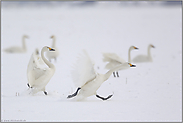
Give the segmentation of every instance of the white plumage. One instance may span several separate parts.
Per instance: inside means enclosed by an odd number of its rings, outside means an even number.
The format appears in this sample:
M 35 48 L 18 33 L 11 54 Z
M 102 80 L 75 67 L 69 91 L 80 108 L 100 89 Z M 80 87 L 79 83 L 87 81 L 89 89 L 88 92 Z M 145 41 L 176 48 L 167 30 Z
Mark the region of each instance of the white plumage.
M 94 64 L 91 60 L 89 56 L 87 54 L 85 50 L 83 54 L 83 55 L 79 57 L 76 63 L 74 68 L 76 68 L 72 71 L 72 75 L 73 81 L 78 89 L 77 90 L 74 94 L 68 96 L 68 98 L 73 98 L 71 97 L 77 96 L 76 99 L 79 100 L 86 98 L 93 95 L 96 95 L 97 97 L 102 99 L 105 100 L 106 100 L 113 96 L 111 95 L 110 95 L 106 98 L 99 96 L 96 92 L 103 82 L 107 80 L 109 78 L 113 71 L 115 71 L 119 69 L 125 69 L 129 67 L 130 66 L 134 66 L 128 63 L 125 63 L 118 66 L 110 70 L 105 74 L 100 74 L 96 72 L 95 72 L 94 68 Z
M 22 47 L 18 46 L 14 46 L 4 49 L 4 52 L 11 53 L 25 53 L 27 50 L 25 42 L 25 38 L 28 38 L 27 34 L 26 36 L 25 34 L 22 38 Z
M 147 55 L 139 55 L 135 57 L 132 61 L 135 63 L 149 62 L 152 62 L 153 61 L 150 51 L 151 48 L 155 48 L 154 45 L 150 44 L 148 47 L 147 51 Z
M 52 60 L 50 59 L 55 59 L 56 62 L 56 60 L 59 55 L 59 51 L 57 47 L 56 46 L 56 38 L 53 34 L 51 37 L 53 40 L 52 44 L 52 48 L 55 49 L 55 52 L 46 52 L 46 56 L 49 60 L 50 61 Z
M 44 68 L 41 67 L 41 63 L 39 57 L 38 57 L 36 52 L 33 53 L 29 62 L 27 70 L 28 86 L 31 88 L 33 88 L 32 93 L 34 94 L 40 91 L 44 91 L 45 94 L 47 94 L 46 90 L 45 92 L 45 87 L 48 83 L 52 77 L 55 71 L 55 66 L 47 60 L 44 56 L 44 52 L 48 51 L 53 52 L 55 52 L 53 51 L 55 50 L 50 48 L 46 46 L 44 47 L 43 47 L 41 51 L 41 55 L 42 59 L 44 62 L 48 67 L 44 67 Z
M 104 62 L 108 62 L 105 67 L 107 69 L 111 69 L 121 64 L 126 63 L 126 61 L 118 56 L 117 54 L 113 53 L 103 53 L 103 60 Z
M 105 67 L 105 68 L 109 70 L 115 67 L 120 65 L 121 64 L 127 63 L 127 62 L 116 54 L 114 53 L 103 53 L 103 60 L 104 62 L 108 62 Z M 129 64 L 131 61 L 130 54 L 131 50 L 135 49 L 139 49 L 137 47 L 133 46 L 132 45 L 129 49 L 128 54 L 128 60 Z M 118 78 L 119 76 L 117 71 L 117 73 Z M 114 75 L 115 77 L 115 72 Z
M 78 57 L 77 61 L 73 68 L 73 71 L 71 73 L 73 81 L 76 87 L 80 87 L 84 85 L 86 81 L 90 80 L 96 77 L 96 73 L 94 69 L 94 61 L 93 63 L 87 54 L 87 52 L 85 51 L 82 52 L 84 53 L 79 56 L 81 57 Z

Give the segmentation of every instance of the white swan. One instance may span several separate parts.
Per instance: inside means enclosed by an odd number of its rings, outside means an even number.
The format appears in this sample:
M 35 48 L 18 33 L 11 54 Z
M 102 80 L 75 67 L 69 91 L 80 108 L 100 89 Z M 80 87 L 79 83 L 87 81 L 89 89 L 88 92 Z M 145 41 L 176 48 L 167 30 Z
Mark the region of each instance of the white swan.
M 22 47 L 15 46 L 8 48 L 4 49 L 4 52 L 11 53 L 25 53 L 27 50 L 25 43 L 25 38 L 28 38 L 27 34 L 26 36 L 25 34 L 22 38 Z
M 151 44 L 148 46 L 147 55 L 139 55 L 135 57 L 132 61 L 135 63 L 146 62 L 152 62 L 153 61 L 152 58 L 150 51 L 151 48 L 155 48 L 155 46 Z
M 55 59 L 55 62 L 57 57 L 58 57 L 59 53 L 59 51 L 57 47 L 56 46 L 56 38 L 53 34 L 50 38 L 52 38 L 53 39 L 52 48 L 55 49 L 55 52 L 46 52 L 46 56 L 49 60 L 50 61 L 52 60 L 50 59 Z
M 109 95 L 109 96 L 105 98 L 98 95 L 97 92 L 96 92 L 103 82 L 104 82 L 109 78 L 112 73 L 112 72 L 116 71 L 120 69 L 122 70 L 126 69 L 130 67 L 134 67 L 136 66 L 129 63 L 120 64 L 120 65 L 115 67 L 110 70 L 105 74 L 100 74 L 94 71 L 94 65 L 90 59 L 86 52 L 84 52 L 84 56 L 79 58 L 74 68 L 75 68 L 72 72 L 72 76 L 74 84 L 75 82 L 76 87 L 78 87 L 76 92 L 73 94 L 68 96 L 67 98 L 71 98 L 75 96 L 77 96 L 76 99 L 79 100 L 86 98 L 93 95 L 97 95 L 95 96 L 103 100 L 106 100 L 112 97 L 112 95 Z
M 117 54 L 113 53 L 103 53 L 103 58 L 104 56 L 103 60 L 104 62 L 108 62 L 108 63 L 105 67 L 106 69 L 110 69 L 114 68 L 114 67 L 119 65 L 122 64 L 126 63 L 126 61 L 118 56 Z M 131 63 L 131 55 L 130 54 L 132 50 L 137 49 L 139 49 L 137 47 L 133 46 L 131 46 L 128 51 L 128 62 Z M 118 71 L 116 71 L 117 77 L 119 77 Z M 116 77 L 115 72 L 113 73 L 114 75 L 114 77 Z
M 44 68 L 41 68 L 40 64 L 38 63 L 40 63 L 37 56 L 36 57 L 36 52 L 33 53 L 29 62 L 27 70 L 28 83 L 28 87 L 33 88 L 33 89 L 32 93 L 34 94 L 40 91 L 43 91 L 47 96 L 47 92 L 45 91 L 45 87 L 48 83 L 52 77 L 55 72 L 55 66 L 47 60 L 44 56 L 44 52 L 48 51 L 51 52 L 55 51 L 55 50 L 49 47 L 46 46 L 42 48 L 41 52 L 41 56 L 44 62 L 48 67 Z

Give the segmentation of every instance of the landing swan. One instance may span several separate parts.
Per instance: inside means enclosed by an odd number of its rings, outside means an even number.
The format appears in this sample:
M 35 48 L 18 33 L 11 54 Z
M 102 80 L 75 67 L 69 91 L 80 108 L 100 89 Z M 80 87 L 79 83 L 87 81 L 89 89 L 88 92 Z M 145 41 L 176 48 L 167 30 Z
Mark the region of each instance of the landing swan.
M 41 58 L 42 58 L 44 62 L 48 67 L 42 68 L 40 67 L 40 63 L 35 51 L 34 53 L 33 53 L 29 62 L 27 70 L 28 86 L 28 87 L 33 89 L 32 93 L 34 94 L 40 91 L 43 91 L 46 96 L 47 94 L 46 90 L 45 92 L 45 87 L 48 83 L 54 74 L 55 72 L 55 66 L 47 60 L 44 56 L 44 52 L 48 51 L 50 52 L 54 52 L 55 50 L 49 47 L 46 46 L 42 48 L 41 53 Z
M 108 63 L 105 67 L 106 69 L 110 69 L 114 68 L 114 67 L 124 63 L 126 63 L 126 61 L 118 56 L 117 54 L 113 53 L 103 53 L 103 58 L 104 56 L 103 60 L 104 62 L 108 62 Z M 135 49 L 139 49 L 137 47 L 133 46 L 131 46 L 128 51 L 128 62 L 131 63 L 131 57 L 130 52 Z M 118 71 L 116 71 L 117 77 L 119 77 Z M 114 77 L 116 77 L 115 72 L 113 72 Z
M 106 74 L 101 74 L 97 73 L 94 69 L 94 64 L 90 59 L 86 52 L 84 52 L 84 56 L 80 57 L 79 58 L 75 65 L 73 72 L 72 70 L 72 75 L 73 81 L 75 84 L 77 88 L 77 91 L 73 94 L 68 96 L 67 98 L 71 98 L 75 96 L 77 96 L 76 98 L 77 100 L 81 100 L 90 96 L 95 95 L 99 98 L 103 100 L 106 100 L 112 97 L 112 95 L 109 95 L 109 96 L 105 98 L 98 95 L 97 92 L 96 92 L 103 82 L 105 82 L 110 76 L 113 72 L 119 70 L 119 69 L 123 70 L 128 68 L 130 67 L 134 67 L 136 66 L 129 63 L 120 64 L 120 65 L 115 67 L 115 68 L 110 69 Z
M 56 38 L 53 34 L 50 38 L 52 38 L 53 39 L 52 48 L 55 49 L 55 52 L 46 52 L 46 56 L 49 60 L 50 61 L 52 60 L 50 59 L 55 59 L 55 62 L 57 57 L 58 57 L 59 53 L 59 51 L 57 47 L 56 46 Z
M 11 53 L 25 53 L 27 51 L 25 43 L 25 38 L 28 38 L 27 34 L 26 36 L 25 34 L 22 38 L 22 47 L 18 47 L 16 46 L 4 49 L 4 52 Z
M 150 51 L 151 48 L 155 48 L 155 46 L 151 44 L 148 46 L 147 55 L 139 55 L 135 57 L 132 61 L 135 63 L 144 62 L 152 62 L 153 61 L 152 58 Z

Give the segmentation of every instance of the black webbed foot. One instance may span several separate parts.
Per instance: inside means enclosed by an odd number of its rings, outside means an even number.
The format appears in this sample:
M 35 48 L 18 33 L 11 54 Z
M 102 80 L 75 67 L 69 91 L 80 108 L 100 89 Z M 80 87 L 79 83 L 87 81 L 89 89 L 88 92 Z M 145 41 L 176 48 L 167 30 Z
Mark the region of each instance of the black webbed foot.
M 29 88 L 32 88 L 29 84 L 28 82 L 27 85 Z
M 30 88 L 29 82 L 28 84 L 27 82 L 27 86 Z
M 67 98 L 71 98 L 77 95 L 78 91 L 82 88 L 78 88 L 76 92 L 74 94 L 70 95 L 69 94 Z
M 112 97 L 114 95 L 109 95 L 109 96 L 105 98 L 98 95 L 95 96 L 103 100 L 106 100 Z
M 45 90 L 44 93 L 46 96 L 48 94 Z

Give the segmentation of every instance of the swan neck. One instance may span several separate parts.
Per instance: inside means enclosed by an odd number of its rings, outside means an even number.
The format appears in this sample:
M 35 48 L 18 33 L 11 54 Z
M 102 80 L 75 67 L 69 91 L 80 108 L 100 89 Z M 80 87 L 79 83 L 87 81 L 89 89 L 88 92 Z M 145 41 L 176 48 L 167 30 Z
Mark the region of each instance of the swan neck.
M 45 50 L 43 49 L 42 48 L 41 55 L 41 56 L 43 60 L 49 68 L 54 68 L 54 65 L 45 58 L 44 54 Z
M 104 79 L 105 82 L 111 75 L 114 71 L 117 71 L 122 68 L 124 64 L 122 64 L 118 66 L 114 68 L 113 68 L 107 72 L 104 76 L 105 76 Z
M 128 62 L 131 62 L 131 56 L 130 51 L 131 53 L 131 48 L 130 46 L 128 53 Z
M 149 45 L 148 50 L 148 57 L 151 57 L 151 53 L 150 52 L 151 47 Z
M 25 37 L 23 37 L 22 40 L 23 49 L 26 50 L 25 39 Z
M 52 48 L 55 48 L 56 42 L 56 38 L 54 36 L 53 39 Z

